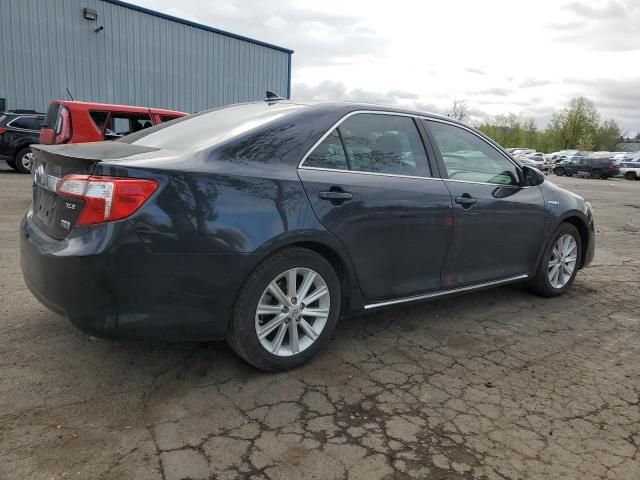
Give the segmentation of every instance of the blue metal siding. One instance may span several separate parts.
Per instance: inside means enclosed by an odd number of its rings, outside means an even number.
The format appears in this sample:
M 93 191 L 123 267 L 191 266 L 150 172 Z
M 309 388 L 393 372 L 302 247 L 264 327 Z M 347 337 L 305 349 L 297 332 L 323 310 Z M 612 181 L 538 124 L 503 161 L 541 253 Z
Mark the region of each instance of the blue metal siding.
M 134 7 L 112 0 L 1 0 L 0 11 L 0 96 L 7 99 L 7 108 L 33 108 L 43 112 L 51 99 L 68 99 L 67 87 L 76 100 L 160 107 L 192 112 L 228 104 L 262 99 L 267 88 L 288 97 L 290 90 L 290 50 Z M 98 22 L 85 20 L 82 13 L 85 6 L 98 12 Z M 97 26 L 104 26 L 104 31 L 93 33 Z

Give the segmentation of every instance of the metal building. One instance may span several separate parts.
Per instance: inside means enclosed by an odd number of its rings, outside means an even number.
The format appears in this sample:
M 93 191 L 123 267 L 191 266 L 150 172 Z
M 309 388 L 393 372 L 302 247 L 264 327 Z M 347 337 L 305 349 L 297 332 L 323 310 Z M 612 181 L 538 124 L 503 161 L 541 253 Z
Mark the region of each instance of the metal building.
M 75 100 L 148 106 L 192 112 L 233 103 L 263 99 L 267 89 L 289 98 L 291 75 L 291 50 L 174 17 L 116 0 L 0 0 L 0 109 L 24 108 L 44 111 L 51 99 L 70 99 L 67 89 Z

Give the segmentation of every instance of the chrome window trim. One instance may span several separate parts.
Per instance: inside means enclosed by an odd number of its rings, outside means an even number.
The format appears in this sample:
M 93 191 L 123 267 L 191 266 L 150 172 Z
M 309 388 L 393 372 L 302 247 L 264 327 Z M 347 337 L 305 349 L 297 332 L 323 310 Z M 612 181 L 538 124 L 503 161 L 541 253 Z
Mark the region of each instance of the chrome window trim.
M 484 282 L 472 285 L 434 292 L 421 295 L 418 295 L 390 300 L 365 305 L 364 308 L 366 310 L 403 303 L 417 301 L 425 299 L 441 297 L 457 293 L 460 293 L 485 287 L 496 286 L 528 278 L 530 274 L 523 274 L 492 281 Z
M 303 169 L 364 174 L 375 175 L 410 178 L 431 179 L 464 183 L 509 187 L 530 188 L 526 186 L 509 185 L 484 182 L 465 181 L 439 177 L 433 177 L 411 176 L 395 174 L 386 174 L 374 172 L 367 172 L 351 170 L 345 170 L 316 167 L 305 167 L 304 164 L 308 157 L 328 136 L 346 120 L 352 116 L 360 114 L 370 114 L 399 116 L 437 122 L 460 128 L 472 134 L 490 146 L 516 167 L 520 172 L 522 169 L 515 161 L 486 139 L 479 135 L 470 128 L 464 125 L 449 121 L 424 115 L 389 111 L 385 110 L 356 110 L 346 114 L 333 124 L 327 132 L 320 137 L 304 155 L 298 165 L 297 169 Z
M 27 117 L 28 118 L 39 118 L 39 116 L 37 115 L 21 115 L 16 117 L 8 122 L 7 121 L 6 127 L 10 127 L 15 130 L 25 132 L 30 132 L 37 133 L 41 130 L 28 129 L 12 126 L 12 123 L 19 119 Z
M 501 155 L 511 163 L 519 170 L 521 170 L 521 166 L 517 164 L 513 158 L 498 148 L 494 144 L 493 140 L 487 142 L 487 139 L 480 135 L 472 129 L 464 125 L 456 123 L 442 119 L 425 117 L 419 117 L 426 120 L 446 124 L 455 127 L 460 128 L 472 134 L 481 140 L 489 145 Z
M 370 175 L 388 177 L 394 177 L 424 180 L 444 181 L 444 179 L 437 177 L 431 177 L 415 176 L 398 174 L 371 172 L 351 170 L 331 169 L 333 168 L 314 167 L 302 166 L 297 168 L 301 170 L 307 170 L 322 171 L 343 173 L 347 174 L 366 175 Z
M 369 114 L 384 115 L 405 117 L 414 118 L 412 119 L 422 118 L 417 115 L 380 110 L 381 111 L 373 110 L 358 110 L 347 113 L 342 117 L 310 148 L 302 158 L 298 165 L 298 168 L 302 168 L 304 163 L 308 157 L 330 134 L 330 133 L 346 120 L 352 116 L 360 114 Z M 426 147 L 424 147 L 427 164 L 429 159 Z M 416 176 L 416 178 L 433 178 L 435 177 L 430 177 Z M 418 127 L 416 125 L 416 132 L 421 137 Z M 402 176 L 404 175 L 386 174 L 384 175 Z M 360 172 L 363 173 L 377 173 L 375 172 Z M 349 170 L 349 172 L 357 172 L 354 170 Z M 306 168 L 317 168 L 315 167 L 303 167 Z

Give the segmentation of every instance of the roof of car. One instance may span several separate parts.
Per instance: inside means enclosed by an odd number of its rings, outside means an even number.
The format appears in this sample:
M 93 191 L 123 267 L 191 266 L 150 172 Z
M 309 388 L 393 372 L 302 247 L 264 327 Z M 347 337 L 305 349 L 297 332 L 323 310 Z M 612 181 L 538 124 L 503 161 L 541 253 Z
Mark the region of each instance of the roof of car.
M 396 105 L 389 105 L 359 102 L 337 101 L 324 101 L 320 102 L 312 101 L 294 101 L 286 100 L 276 102 L 281 103 L 303 105 L 313 108 L 341 111 L 347 113 L 354 111 L 380 111 L 440 119 L 466 126 L 464 123 L 444 115 L 431 112 L 420 111 L 411 109 L 403 108 Z
M 186 115 L 188 113 L 175 110 L 170 110 L 166 109 L 142 106 L 137 106 L 88 102 L 78 101 L 54 100 L 49 103 L 56 103 L 72 107 L 74 106 L 85 109 L 91 108 L 92 109 L 115 110 L 128 113 L 133 113 L 151 111 L 155 113 L 171 115 L 179 114 Z
M 12 111 L 8 111 L 0 112 L 0 115 L 4 115 L 23 116 L 43 116 L 46 114 L 42 113 L 33 111 L 25 110 L 14 110 Z

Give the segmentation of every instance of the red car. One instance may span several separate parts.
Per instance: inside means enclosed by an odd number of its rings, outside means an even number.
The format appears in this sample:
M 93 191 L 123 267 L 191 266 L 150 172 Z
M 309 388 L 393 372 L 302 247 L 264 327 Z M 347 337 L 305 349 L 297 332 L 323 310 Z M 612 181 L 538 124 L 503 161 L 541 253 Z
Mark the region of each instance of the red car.
M 55 100 L 50 102 L 48 110 L 42 127 L 40 131 L 40 144 L 49 144 L 80 143 L 108 140 L 114 140 L 142 129 L 188 115 L 187 113 L 177 111 L 153 108 L 74 101 L 65 101 Z

